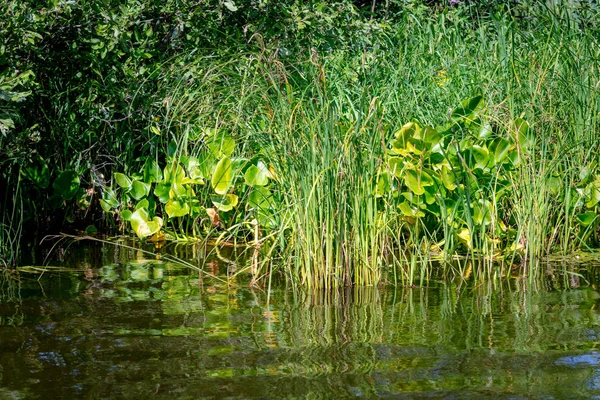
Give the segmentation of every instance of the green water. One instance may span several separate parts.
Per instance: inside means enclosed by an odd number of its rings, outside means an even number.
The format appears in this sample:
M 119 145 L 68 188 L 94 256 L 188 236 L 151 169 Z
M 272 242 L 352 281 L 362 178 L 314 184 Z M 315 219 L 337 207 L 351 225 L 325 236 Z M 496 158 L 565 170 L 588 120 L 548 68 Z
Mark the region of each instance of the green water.
M 572 288 L 567 290 L 559 275 L 533 290 L 517 280 L 493 287 L 439 283 L 423 289 L 353 289 L 331 293 L 300 294 L 281 286 L 269 293 L 263 289 L 249 289 L 247 275 L 239 274 L 232 286 L 191 269 L 137 252 L 94 246 L 74 251 L 57 262 L 76 271 L 1 273 L 0 278 L 0 398 L 82 399 L 91 398 L 164 399 L 233 398 L 495 398 L 600 398 L 600 351 L 596 349 L 600 338 L 600 296 L 590 283 L 571 275 L 564 278 Z M 205 262 L 202 254 L 191 251 L 189 259 L 224 278 L 240 267 L 224 261 L 226 257 Z

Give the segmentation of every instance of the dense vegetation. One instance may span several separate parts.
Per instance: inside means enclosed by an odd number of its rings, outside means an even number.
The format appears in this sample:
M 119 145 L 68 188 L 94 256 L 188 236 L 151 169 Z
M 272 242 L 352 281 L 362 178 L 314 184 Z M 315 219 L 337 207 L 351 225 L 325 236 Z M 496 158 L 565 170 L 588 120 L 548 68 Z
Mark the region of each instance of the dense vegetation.
M 0 256 L 5 264 L 15 264 L 21 241 L 40 231 L 134 232 L 143 240 L 216 240 L 250 243 L 256 280 L 279 270 L 293 283 L 307 286 L 372 285 L 387 281 L 416 284 L 432 273 L 430 260 L 465 255 L 482 261 L 474 271 L 461 262 L 449 272 L 490 277 L 506 276 L 517 260 L 519 272 L 533 277 L 541 259 L 553 253 L 569 254 L 598 246 L 600 187 L 599 159 L 600 10 L 593 2 L 494 2 L 393 0 L 364 2 L 202 0 L 191 5 L 178 1 L 7 1 L 0 5 L 0 182 L 7 189 L 0 194 Z

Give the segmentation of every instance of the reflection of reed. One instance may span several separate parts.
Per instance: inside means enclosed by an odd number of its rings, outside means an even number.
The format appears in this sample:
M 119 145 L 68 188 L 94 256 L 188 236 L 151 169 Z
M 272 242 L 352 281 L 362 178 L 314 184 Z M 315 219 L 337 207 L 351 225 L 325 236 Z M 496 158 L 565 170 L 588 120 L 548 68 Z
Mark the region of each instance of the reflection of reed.
M 20 281 L 17 273 L 8 269 L 0 269 L 0 326 L 15 325 L 19 325 L 23 323 L 24 319 L 24 315 L 21 309 L 21 281 Z

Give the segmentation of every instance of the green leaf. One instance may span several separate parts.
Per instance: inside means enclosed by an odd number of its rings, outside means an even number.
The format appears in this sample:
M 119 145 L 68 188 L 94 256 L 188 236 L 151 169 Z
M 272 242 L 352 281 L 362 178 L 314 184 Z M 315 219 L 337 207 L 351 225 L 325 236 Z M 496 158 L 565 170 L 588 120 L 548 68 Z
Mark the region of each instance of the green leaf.
M 78 174 L 72 170 L 66 170 L 61 172 L 54 182 L 53 185 L 54 192 L 64 200 L 69 200 L 73 198 L 77 192 L 79 188 L 80 182 Z
M 430 126 L 426 126 L 423 131 L 423 135 L 422 133 L 423 138 L 423 142 L 427 144 L 431 147 L 436 145 L 437 144 L 441 141 L 443 137 L 442 134 L 432 127 Z
M 170 193 L 171 185 L 169 184 L 159 183 L 156 187 L 154 191 L 154 195 L 158 197 L 160 202 L 164 204 L 165 203 L 167 203 L 170 199 Z
M 90 225 L 86 227 L 85 231 L 87 235 L 92 236 L 96 235 L 98 232 L 97 228 L 95 226 L 91 225 Z
M 146 210 L 150 211 L 150 203 L 148 199 L 147 198 L 138 202 L 135 207 L 135 210 L 137 210 L 141 208 L 145 208 Z
M 224 196 L 211 196 L 212 203 L 216 207 L 221 211 L 227 212 L 231 210 L 238 205 L 238 196 L 234 194 L 227 194 Z
M 149 184 L 155 182 L 160 182 L 163 178 L 162 171 L 158 164 L 155 160 L 147 159 L 144 165 L 143 179 L 145 183 Z
M 22 171 L 24 176 L 32 182 L 41 188 L 44 189 L 48 187 L 50 183 L 50 175 L 48 167 L 46 163 L 40 158 L 27 165 Z
M 209 140 L 207 144 L 209 151 L 213 156 L 214 158 L 219 159 L 223 157 L 231 157 L 232 154 L 235 148 L 235 143 L 234 139 L 226 135 L 220 134 Z
M 475 161 L 475 167 L 482 169 L 486 168 L 490 160 L 489 153 L 488 149 L 484 147 L 477 145 L 472 145 L 471 151 Z
M 494 156 L 494 162 L 497 164 L 501 163 L 505 160 L 508 155 L 510 148 L 510 142 L 504 138 L 498 137 L 489 145 L 489 150 Z
M 592 224 L 596 219 L 596 213 L 592 211 L 588 211 L 588 212 L 581 214 L 576 215 L 576 217 L 579 222 L 582 226 L 588 226 Z
M 388 160 L 388 167 L 393 176 L 400 178 L 402 177 L 402 173 L 404 166 L 404 162 L 403 158 L 399 157 L 390 157 Z
M 250 186 L 264 186 L 268 184 L 268 174 L 269 172 L 266 166 L 261 162 L 259 162 L 258 165 L 252 165 L 246 170 L 245 177 L 245 183 Z
M 132 181 L 132 185 L 130 193 L 132 197 L 136 200 L 139 200 L 148 195 L 150 191 L 150 184 L 145 183 L 137 180 Z
M 191 157 L 186 157 L 183 163 L 189 177 L 191 181 L 189 182 L 192 183 L 202 184 L 204 183 L 203 179 L 207 177 L 204 175 L 198 158 L 189 156 Z
M 115 180 L 118 185 L 122 188 L 126 190 L 130 189 L 132 185 L 132 182 L 130 178 L 123 174 L 118 172 L 117 171 L 114 175 Z
M 212 175 L 211 184 L 213 188 L 217 194 L 226 194 L 233 181 L 233 177 L 232 166 L 231 160 L 225 156 L 218 163 Z
M 149 220 L 149 216 L 147 211 L 144 208 L 136 210 L 131 216 L 130 221 L 133 229 L 136 233 L 139 238 L 141 239 L 152 235 L 160 230 L 163 224 L 163 220 L 159 217 L 155 217 L 151 220 Z
M 109 188 L 105 188 L 103 192 L 103 197 L 100 201 L 102 209 L 106 212 L 109 212 L 110 210 L 118 207 L 120 203 L 119 202 L 115 192 L 111 189 Z
M 395 139 L 392 143 L 392 151 L 398 154 L 405 155 L 409 151 L 407 147 L 409 139 L 413 138 L 416 139 L 420 139 L 420 126 L 414 122 L 410 122 L 401 127 L 402 128 L 395 133 Z
M 165 206 L 165 210 L 169 218 L 178 217 L 182 217 L 190 213 L 190 208 L 187 202 L 183 202 L 178 200 L 169 200 Z
M 425 191 L 424 187 L 433 185 L 434 183 L 433 179 L 426 172 L 422 171 L 418 171 L 414 169 L 406 169 L 404 175 L 404 181 L 406 185 L 414 194 L 418 195 L 422 195 Z
M 163 182 L 167 184 L 182 184 L 182 182 L 185 177 L 185 172 L 182 166 L 178 163 L 173 161 L 166 166 L 164 170 L 164 177 Z
M 424 217 L 425 215 L 419 208 L 411 204 L 406 200 L 403 202 L 398 206 L 403 215 L 416 218 L 420 217 Z
M 133 214 L 131 210 L 125 209 L 126 210 L 122 210 L 120 214 L 122 220 L 127 221 L 129 221 L 131 218 Z
M 452 114 L 452 118 L 456 120 L 472 119 L 474 113 L 479 110 L 483 108 L 484 104 L 483 96 L 479 95 L 470 99 L 465 100 L 461 102 L 460 106 L 455 109 Z
M 440 174 L 440 175 L 442 183 L 447 189 L 451 191 L 457 188 L 456 182 L 456 179 L 452 170 L 445 165 L 441 167 Z

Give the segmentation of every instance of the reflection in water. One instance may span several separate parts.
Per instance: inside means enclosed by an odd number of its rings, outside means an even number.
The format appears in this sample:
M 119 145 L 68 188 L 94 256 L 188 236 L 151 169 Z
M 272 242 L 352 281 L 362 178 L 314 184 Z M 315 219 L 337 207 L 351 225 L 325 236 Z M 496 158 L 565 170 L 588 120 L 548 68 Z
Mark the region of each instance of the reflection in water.
M 315 398 L 374 397 L 407 398 L 587 398 L 600 395 L 598 293 L 592 288 L 537 290 L 525 289 L 522 281 L 474 286 L 447 284 L 420 289 L 398 288 L 349 288 L 331 292 L 298 293 L 282 287 L 268 295 L 264 290 L 248 288 L 249 277 L 237 276 L 235 285 L 225 279 L 232 269 L 218 259 L 192 253 L 189 257 L 222 277 L 217 280 L 158 257 L 151 259 L 140 253 L 102 247 L 88 250 L 67 265 L 75 272 L 15 273 L 4 271 L 0 277 L 0 398 L 224 398 Z

